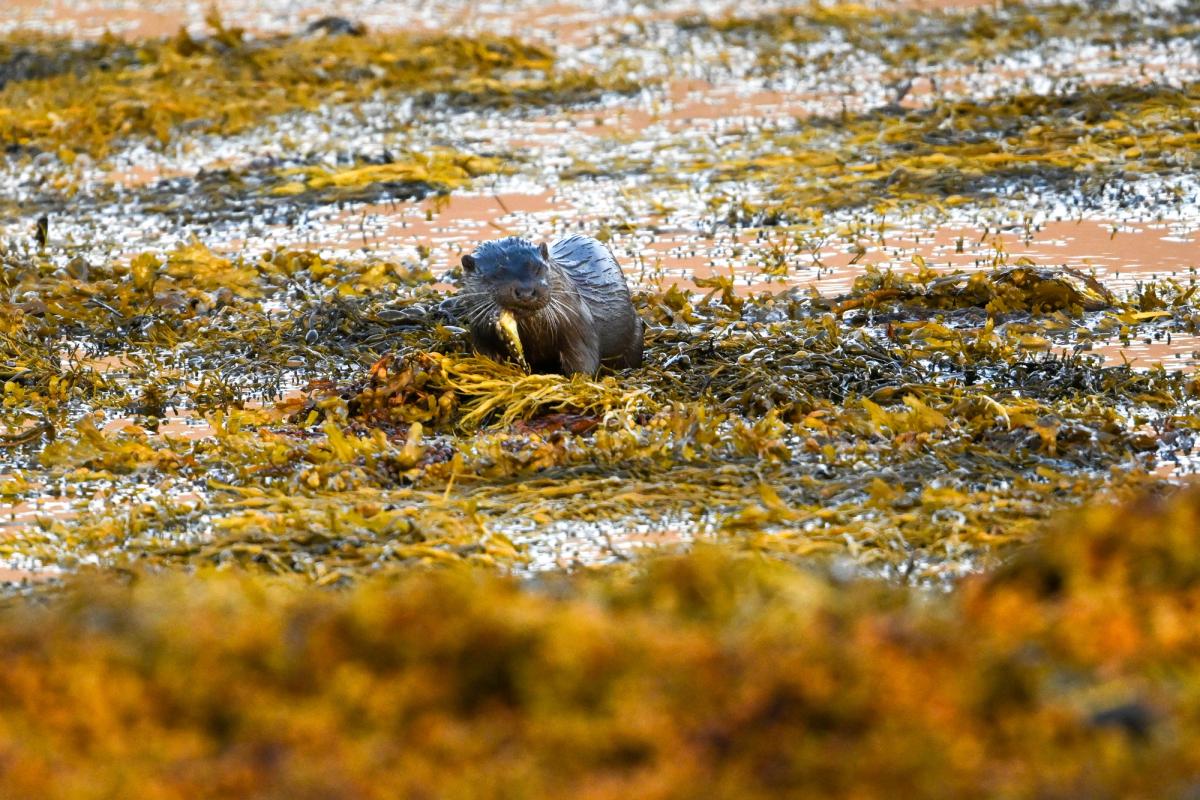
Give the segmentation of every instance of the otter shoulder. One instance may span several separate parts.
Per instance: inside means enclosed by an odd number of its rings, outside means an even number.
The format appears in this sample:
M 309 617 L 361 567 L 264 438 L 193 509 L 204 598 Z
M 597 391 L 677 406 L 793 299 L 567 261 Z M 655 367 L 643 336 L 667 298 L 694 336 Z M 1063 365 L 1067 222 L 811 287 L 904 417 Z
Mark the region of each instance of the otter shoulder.
M 549 253 L 552 260 L 583 284 L 597 285 L 617 281 L 624 285 L 624 275 L 609 248 L 595 238 L 580 234 L 576 234 L 556 241 L 549 246 Z

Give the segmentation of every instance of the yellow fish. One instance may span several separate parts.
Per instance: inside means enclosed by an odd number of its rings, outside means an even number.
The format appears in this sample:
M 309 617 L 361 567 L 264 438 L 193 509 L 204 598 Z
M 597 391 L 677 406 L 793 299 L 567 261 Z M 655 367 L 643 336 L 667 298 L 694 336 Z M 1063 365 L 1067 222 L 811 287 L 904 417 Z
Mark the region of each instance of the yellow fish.
M 516 317 L 509 311 L 505 310 L 499 314 L 496 323 L 496 329 L 498 334 L 518 363 L 525 371 L 529 372 L 529 366 L 525 358 L 519 334 Z

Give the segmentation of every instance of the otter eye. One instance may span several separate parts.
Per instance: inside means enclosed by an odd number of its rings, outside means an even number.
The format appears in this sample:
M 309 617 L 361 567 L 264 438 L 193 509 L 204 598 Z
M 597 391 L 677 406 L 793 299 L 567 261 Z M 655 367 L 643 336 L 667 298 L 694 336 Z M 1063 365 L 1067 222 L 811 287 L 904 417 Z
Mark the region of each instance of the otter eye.
M 475 258 L 469 254 L 464 254 L 461 258 L 461 264 L 465 272 L 471 272 L 475 270 L 476 264 Z

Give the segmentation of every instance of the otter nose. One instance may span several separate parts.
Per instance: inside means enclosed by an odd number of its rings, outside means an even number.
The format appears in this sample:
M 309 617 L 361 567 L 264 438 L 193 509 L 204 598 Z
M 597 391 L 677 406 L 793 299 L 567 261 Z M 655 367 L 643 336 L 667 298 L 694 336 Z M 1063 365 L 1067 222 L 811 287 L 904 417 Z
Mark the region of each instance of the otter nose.
M 538 291 L 536 287 L 516 287 L 514 290 L 514 297 L 520 301 L 531 301 L 536 299 L 538 295 Z

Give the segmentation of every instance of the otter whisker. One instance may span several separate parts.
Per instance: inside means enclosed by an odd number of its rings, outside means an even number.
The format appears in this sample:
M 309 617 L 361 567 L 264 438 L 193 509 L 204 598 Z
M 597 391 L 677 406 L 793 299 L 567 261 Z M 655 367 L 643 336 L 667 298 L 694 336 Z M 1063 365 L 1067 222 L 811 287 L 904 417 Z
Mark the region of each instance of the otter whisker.
M 499 307 L 493 302 L 487 302 L 481 304 L 473 309 L 469 316 L 470 324 L 477 325 L 482 323 L 499 313 Z

